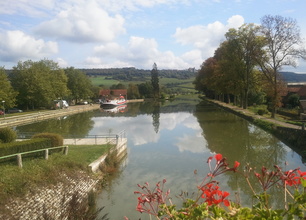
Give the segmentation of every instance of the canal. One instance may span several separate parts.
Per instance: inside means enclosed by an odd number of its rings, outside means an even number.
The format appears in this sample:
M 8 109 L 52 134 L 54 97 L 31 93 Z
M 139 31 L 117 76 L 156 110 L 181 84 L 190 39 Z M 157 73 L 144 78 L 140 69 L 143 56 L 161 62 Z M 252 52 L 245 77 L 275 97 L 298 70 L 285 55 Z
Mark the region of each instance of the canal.
M 216 153 L 221 153 L 228 161 L 230 165 L 237 161 L 241 163 L 240 172 L 246 164 L 258 170 L 263 166 L 271 168 L 276 164 L 287 170 L 298 167 L 305 171 L 306 169 L 305 163 L 299 155 L 275 137 L 237 116 L 204 102 L 184 100 L 169 102 L 159 105 L 148 103 L 130 103 L 120 109 L 112 110 L 98 110 L 46 121 L 35 124 L 17 127 L 18 132 L 41 132 L 46 131 L 60 133 L 64 136 L 72 136 L 81 137 L 87 135 L 94 135 L 119 132 L 125 130 L 127 135 L 128 143 L 127 142 L 128 152 L 127 157 L 123 160 L 120 172 L 113 176 L 112 180 L 107 182 L 105 188 L 102 193 L 98 195 L 97 203 L 98 207 L 104 207 L 99 217 L 107 214 L 108 219 L 123 219 L 124 215 L 131 219 L 149 219 L 148 215 L 136 213 L 137 197 L 133 192 L 138 190 L 137 185 L 149 182 L 153 187 L 157 181 L 167 180 L 166 187 L 171 189 L 171 197 L 175 202 L 181 203 L 176 196 L 186 191 L 190 195 L 197 190 L 196 186 L 208 171 L 207 158 Z M 252 205 L 252 194 L 242 175 L 238 173 L 226 173 L 218 177 L 220 188 L 231 193 L 230 199 L 235 201 L 235 192 L 243 205 Z M 272 203 L 277 206 L 283 199 L 280 189 L 276 189 L 273 193 Z M 255 191 L 261 189 L 253 177 Z M 193 174 L 196 169 L 198 175 Z

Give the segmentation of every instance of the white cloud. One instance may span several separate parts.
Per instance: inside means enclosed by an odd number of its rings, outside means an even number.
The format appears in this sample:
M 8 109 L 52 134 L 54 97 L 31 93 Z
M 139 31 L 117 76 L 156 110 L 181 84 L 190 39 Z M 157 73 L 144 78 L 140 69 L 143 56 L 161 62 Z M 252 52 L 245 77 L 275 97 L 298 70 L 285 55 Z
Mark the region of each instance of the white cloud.
M 113 42 L 97 46 L 94 49 L 94 56 L 86 58 L 86 64 L 89 65 L 99 64 L 100 67 L 119 67 L 136 66 L 137 68 L 141 68 L 150 69 L 154 62 L 158 64 L 158 68 L 187 68 L 191 66 L 181 58 L 177 56 L 171 51 L 167 51 L 163 52 L 158 50 L 158 44 L 154 38 L 147 39 L 141 37 L 131 36 L 126 47 L 121 46 L 118 44 Z
M 61 68 L 65 68 L 69 66 L 67 61 L 61 58 L 57 58 L 56 61 Z
M 47 14 L 45 10 L 50 10 L 54 8 L 56 1 L 54 0 L 33 0 L 29 1 L 25 0 L 15 0 L 13 1 L 0 1 L 0 14 L 14 14 L 25 15 L 33 17 L 37 17 L 44 16 Z
M 191 135 L 186 135 L 186 134 L 182 136 L 177 138 L 178 142 L 176 144 L 180 152 L 188 151 L 194 153 L 201 153 L 205 151 L 207 151 L 207 146 L 206 148 L 207 142 L 200 132 L 197 133 L 199 134 Z
M 48 37 L 52 37 L 58 39 L 63 39 L 69 41 L 85 43 L 90 42 L 108 42 L 113 40 L 119 35 L 125 33 L 124 24 L 124 18 L 120 15 L 109 16 L 108 12 L 101 7 L 94 1 L 90 1 L 76 4 L 66 9 L 61 10 L 54 19 L 40 23 L 35 29 L 35 32 L 40 35 Z
M 20 31 L 8 31 L 0 34 L 0 59 L 4 61 L 14 62 L 25 59 L 35 59 L 47 57 L 54 54 L 58 52 L 58 46 L 56 42 L 49 41 L 47 42 L 41 39 L 36 39 Z
M 202 51 L 202 58 L 204 59 L 212 56 L 215 50 L 224 39 L 225 34 L 229 28 L 236 28 L 242 25 L 244 21 L 243 17 L 239 15 L 235 15 L 228 19 L 226 25 L 218 21 L 212 23 L 205 26 L 201 25 L 192 26 L 187 28 L 177 28 L 175 34 L 173 35 L 176 39 L 177 42 L 183 45 L 192 45 L 196 49 Z

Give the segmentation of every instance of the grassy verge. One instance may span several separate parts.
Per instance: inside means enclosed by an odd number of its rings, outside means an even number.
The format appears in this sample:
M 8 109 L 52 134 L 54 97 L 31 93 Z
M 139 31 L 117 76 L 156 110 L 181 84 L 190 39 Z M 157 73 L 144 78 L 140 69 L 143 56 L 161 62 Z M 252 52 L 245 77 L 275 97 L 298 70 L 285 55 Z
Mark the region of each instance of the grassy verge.
M 61 153 L 55 153 L 49 156 L 49 160 L 44 160 L 43 158 L 23 160 L 23 167 L 21 170 L 15 163 L 9 164 L 0 164 L 0 199 L 1 197 L 0 205 L 5 204 L 8 199 L 12 197 L 24 196 L 29 191 L 34 189 L 38 186 L 44 186 L 55 183 L 60 180 L 60 173 L 64 173 L 68 176 L 73 176 L 80 170 L 90 173 L 88 165 L 100 156 L 108 151 L 111 145 L 87 145 L 83 146 L 79 145 L 78 146 L 73 145 L 69 147 L 68 156 Z

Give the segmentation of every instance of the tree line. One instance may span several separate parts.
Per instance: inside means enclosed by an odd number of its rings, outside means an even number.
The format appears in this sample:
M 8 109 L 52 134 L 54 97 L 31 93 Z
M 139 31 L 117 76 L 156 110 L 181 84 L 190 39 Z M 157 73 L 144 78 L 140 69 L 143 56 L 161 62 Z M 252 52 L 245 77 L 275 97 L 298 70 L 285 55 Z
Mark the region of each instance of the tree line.
M 214 56 L 207 59 L 203 62 L 194 82 L 196 90 L 203 92 L 209 97 L 222 99 L 223 101 L 232 102 L 245 108 L 251 104 L 255 103 L 260 104 L 268 100 L 272 111 L 272 117 L 275 117 L 276 110 L 281 104 L 281 96 L 285 86 L 280 73 L 281 68 L 285 66 L 297 66 L 297 58 L 306 58 L 306 54 L 305 45 L 300 35 L 300 30 L 295 19 L 267 15 L 262 17 L 260 25 L 250 24 L 245 24 L 237 29 L 231 28 L 225 35 L 226 40 L 220 44 L 215 51 Z
M 21 61 L 7 74 L 4 68 L 0 68 L 0 100 L 5 104 L 5 108 L 10 108 L 16 106 L 29 110 L 29 109 L 50 108 L 53 104 L 53 100 L 62 99 L 66 99 L 74 101 L 76 103 L 83 99 L 88 99 L 93 97 L 95 93 L 98 94 L 96 89 L 92 84 L 89 78 L 81 71 L 71 67 L 64 69 L 60 68 L 57 63 L 51 60 L 44 59 L 36 62 L 30 60 L 22 62 Z
M 152 70 L 137 69 L 133 67 L 129 67 L 125 68 L 113 68 L 101 69 L 103 68 L 97 69 L 79 69 L 87 75 L 92 77 L 97 76 L 104 76 L 111 77 L 112 79 L 124 81 L 139 81 L 144 80 L 150 77 L 151 71 Z M 190 68 L 185 70 L 167 69 L 163 69 L 159 70 L 159 76 L 161 77 L 168 78 L 185 79 L 189 79 L 194 77 L 196 73 L 196 72 L 195 68 Z
M 89 77 L 81 70 L 71 67 L 63 69 L 59 67 L 57 63 L 51 60 L 46 59 L 38 61 L 32 61 L 30 60 L 22 62 L 21 61 L 11 70 L 7 71 L 2 67 L 0 70 L 0 102 L 2 102 L 2 108 L 8 109 L 17 106 L 25 110 L 36 109 L 52 108 L 54 104 L 54 100 L 68 100 L 76 104 L 82 100 L 93 100 L 99 98 L 99 92 L 101 88 L 93 85 Z M 160 97 L 159 78 L 159 72 L 155 63 L 151 72 L 151 82 L 146 82 L 139 84 L 129 84 L 127 88 L 122 83 L 113 86 L 109 89 L 128 89 L 128 99 L 149 98 L 157 99 Z M 165 89 L 161 90 L 165 92 Z

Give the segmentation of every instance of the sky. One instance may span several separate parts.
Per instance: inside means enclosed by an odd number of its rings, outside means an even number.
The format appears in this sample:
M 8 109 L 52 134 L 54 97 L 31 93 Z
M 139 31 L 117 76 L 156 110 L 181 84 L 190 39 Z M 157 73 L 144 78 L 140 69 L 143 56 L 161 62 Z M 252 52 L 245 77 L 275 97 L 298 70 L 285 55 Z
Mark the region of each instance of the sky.
M 260 24 L 260 19 L 266 15 L 279 15 L 295 19 L 301 30 L 302 37 L 306 40 L 306 0 L 300 0 L 0 0 L 0 66 L 10 69 L 20 61 L 49 59 L 58 63 L 60 67 L 91 68 L 111 68 L 134 67 L 138 69 L 152 69 L 153 63 L 157 64 L 158 69 L 184 69 L 193 68 L 200 69 L 201 64 L 208 58 L 213 56 L 216 48 L 225 40 L 224 36 L 229 28 L 238 28 L 245 23 L 251 23 Z M 284 70 L 306 73 L 306 62 L 300 59 L 298 68 L 285 68 Z

